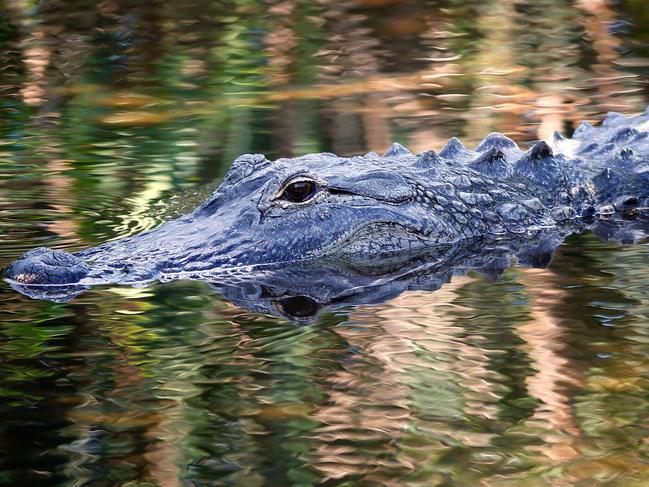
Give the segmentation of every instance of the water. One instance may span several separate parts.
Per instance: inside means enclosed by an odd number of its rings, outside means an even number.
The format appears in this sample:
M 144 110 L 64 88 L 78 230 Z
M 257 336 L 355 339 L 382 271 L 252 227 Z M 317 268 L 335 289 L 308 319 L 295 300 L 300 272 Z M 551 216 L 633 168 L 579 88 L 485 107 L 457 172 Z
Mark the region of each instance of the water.
M 31 300 L 0 284 L 0 485 L 130 486 L 297 485 L 520 486 L 646 486 L 649 478 L 649 280 L 649 247 L 641 244 L 622 246 L 582 234 L 561 245 L 549 269 L 510 268 L 496 283 L 477 273 L 457 277 L 436 292 L 410 291 L 383 303 L 327 309 L 308 327 L 240 309 L 223 299 L 205 282 L 177 282 L 143 288 L 99 287 L 65 304 Z M 469 146 L 496 129 L 525 144 L 560 130 L 568 135 L 580 119 L 596 121 L 608 110 L 638 114 L 649 102 L 649 16 L 644 1 L 469 1 L 212 2 L 4 1 L 0 14 L 0 267 L 36 245 L 74 250 L 141 231 L 195 207 L 241 152 L 262 152 L 273 158 L 323 150 L 346 155 L 383 150 L 395 139 L 414 150 L 438 149 L 449 136 L 460 135 Z

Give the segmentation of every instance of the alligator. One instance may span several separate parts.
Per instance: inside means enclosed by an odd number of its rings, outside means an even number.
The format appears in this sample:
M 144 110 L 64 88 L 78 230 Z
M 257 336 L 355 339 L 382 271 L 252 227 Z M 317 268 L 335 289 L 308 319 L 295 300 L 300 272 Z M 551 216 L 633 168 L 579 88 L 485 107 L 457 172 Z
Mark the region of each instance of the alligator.
M 250 267 L 246 273 L 211 274 L 208 283 L 219 295 L 239 308 L 258 314 L 273 315 L 298 325 L 312 324 L 325 311 L 344 311 L 359 305 L 373 305 L 388 301 L 407 291 L 435 291 L 456 277 L 476 272 L 493 282 L 499 280 L 503 272 L 514 265 L 521 267 L 546 268 L 552 262 L 555 252 L 569 234 L 556 228 L 542 231 L 531 237 L 527 235 L 497 236 L 466 240 L 451 246 L 439 246 L 414 256 L 405 254 L 401 260 L 391 259 L 382 265 L 360 266 L 348 262 L 323 259 L 306 260 Z M 585 229 L 603 241 L 612 241 L 623 245 L 649 241 L 649 219 L 608 219 L 594 222 Z M 81 285 L 20 285 L 13 283 L 14 288 L 33 298 L 55 301 L 67 301 L 88 288 Z
M 649 107 L 643 114 L 628 118 L 618 113 L 609 113 L 598 128 L 583 121 L 568 139 L 557 133 L 547 142 L 541 140 L 525 151 L 503 134 L 491 133 L 471 151 L 453 137 L 438 154 L 432 150 L 415 155 L 396 142 L 381 156 L 371 152 L 362 156 L 341 157 L 326 152 L 270 161 L 262 154 L 246 154 L 238 157 L 215 192 L 193 212 L 148 231 L 76 252 L 39 248 L 27 252 L 5 270 L 5 279 L 20 292 L 59 301 L 94 285 L 119 283 L 142 287 L 156 280 L 166 282 L 174 279 L 229 280 L 254 272 L 307 262 L 332 263 L 354 268 L 363 275 L 378 275 L 424 256 L 466 247 L 482 242 L 514 238 L 532 241 L 543 232 L 553 231 L 562 238 L 610 219 L 646 219 L 649 211 Z M 63 286 L 65 293 L 40 292 L 49 286 Z

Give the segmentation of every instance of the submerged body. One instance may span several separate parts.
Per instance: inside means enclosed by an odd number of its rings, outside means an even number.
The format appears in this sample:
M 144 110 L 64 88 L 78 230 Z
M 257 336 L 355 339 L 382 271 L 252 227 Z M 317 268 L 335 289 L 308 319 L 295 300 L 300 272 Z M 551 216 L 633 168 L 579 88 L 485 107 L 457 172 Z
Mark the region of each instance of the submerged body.
M 147 232 L 74 253 L 38 248 L 25 254 L 7 269 L 5 276 L 11 283 L 23 285 L 96 284 L 112 283 L 143 284 L 155 280 L 185 278 L 206 279 L 216 274 L 244 272 L 246 268 L 292 262 L 324 259 L 365 268 L 379 267 L 442 247 L 452 247 L 480 238 L 531 237 L 540 232 L 558 228 L 563 235 L 616 213 L 631 217 L 643 214 L 649 206 L 649 111 L 632 119 L 611 112 L 597 129 L 584 121 L 569 140 L 556 134 L 550 142 L 539 142 L 526 152 L 502 134 L 490 134 L 473 150 L 466 149 L 457 139 L 451 139 L 439 154 L 430 151 L 415 155 L 396 143 L 382 156 L 370 154 L 348 158 L 322 153 L 270 162 L 262 155 L 243 155 L 237 159 L 216 192 L 192 213 Z

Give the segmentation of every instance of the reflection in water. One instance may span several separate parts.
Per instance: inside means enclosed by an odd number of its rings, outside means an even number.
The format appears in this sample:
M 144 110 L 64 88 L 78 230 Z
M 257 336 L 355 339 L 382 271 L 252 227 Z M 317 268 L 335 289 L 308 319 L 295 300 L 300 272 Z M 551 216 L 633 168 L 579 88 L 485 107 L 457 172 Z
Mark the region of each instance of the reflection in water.
M 538 450 L 550 459 L 557 461 L 567 461 L 578 454 L 573 447 L 574 438 L 579 436 L 579 430 L 576 426 L 568 396 L 564 391 L 567 385 L 577 388 L 584 386 L 576 378 L 569 375 L 575 373 L 568 360 L 563 354 L 566 345 L 563 339 L 563 331 L 558 318 L 552 311 L 559 306 L 561 298 L 565 297 L 565 292 L 556 287 L 556 276 L 547 271 L 528 272 L 522 280 L 527 286 L 529 293 L 533 296 L 529 322 L 518 327 L 518 335 L 527 343 L 525 347 L 536 373 L 528 378 L 526 383 L 530 396 L 538 400 L 539 404 L 532 417 L 528 419 L 527 425 L 548 430 L 543 436 L 545 444 L 539 446 Z M 555 288 L 548 288 L 547 282 L 555 284 Z
M 279 279 L 270 280 L 263 291 L 247 283 L 178 282 L 146 288 L 94 288 L 67 303 L 28 300 L 3 284 L 0 293 L 0 485 L 468 485 L 641 486 L 647 479 L 648 355 L 647 246 L 640 243 L 623 247 L 583 234 L 562 243 L 548 269 L 491 265 L 497 280 L 459 267 L 484 267 L 475 262 L 453 262 L 454 277 L 439 268 L 418 281 L 414 272 L 384 288 L 366 276 L 360 288 L 287 293 Z M 448 137 L 460 134 L 469 145 L 496 129 L 524 143 L 544 138 L 555 129 L 569 133 L 579 119 L 598 120 L 607 109 L 634 115 L 647 105 L 647 9 L 644 0 L 442 1 L 231 2 L 45 1 L 34 3 L 4 0 L 0 9 L 0 266 L 39 244 L 72 250 L 141 231 L 195 207 L 237 154 L 263 152 L 272 158 L 325 150 L 346 155 L 383 150 L 395 139 L 417 151 L 440 148 Z

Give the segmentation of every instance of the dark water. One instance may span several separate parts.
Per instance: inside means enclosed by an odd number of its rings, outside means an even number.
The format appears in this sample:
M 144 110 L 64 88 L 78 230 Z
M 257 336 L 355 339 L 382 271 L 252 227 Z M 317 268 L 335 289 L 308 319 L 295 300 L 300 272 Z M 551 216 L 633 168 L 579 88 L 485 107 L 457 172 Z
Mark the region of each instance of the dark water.
M 649 246 L 621 246 L 585 235 L 566 241 L 548 269 L 511 268 L 495 283 L 476 273 L 457 278 L 436 292 L 407 292 L 389 302 L 328 312 L 306 327 L 238 309 L 201 282 L 178 282 L 145 288 L 109 287 L 95 289 L 68 303 L 33 301 L 0 284 L 0 485 L 130 486 L 287 485 L 486 486 L 649 486 Z M 395 139 L 418 151 L 438 147 L 453 134 L 471 144 L 496 129 L 523 143 L 544 138 L 556 129 L 568 134 L 580 119 L 596 121 L 608 110 L 637 114 L 649 103 L 649 12 L 645 0 L 438 1 L 231 2 L 2 1 L 0 13 L 0 267 L 36 245 L 73 250 L 143 230 L 196 206 L 240 152 L 262 152 L 273 158 L 324 150 L 346 155 L 384 149 Z

